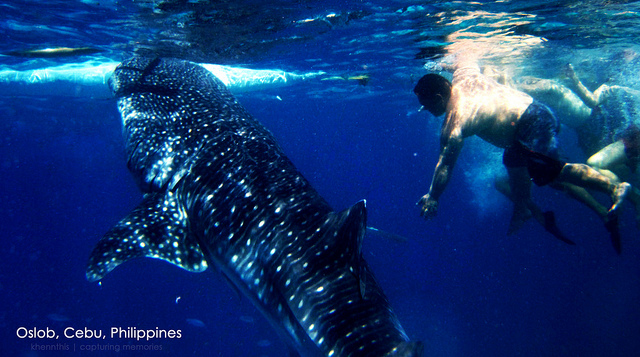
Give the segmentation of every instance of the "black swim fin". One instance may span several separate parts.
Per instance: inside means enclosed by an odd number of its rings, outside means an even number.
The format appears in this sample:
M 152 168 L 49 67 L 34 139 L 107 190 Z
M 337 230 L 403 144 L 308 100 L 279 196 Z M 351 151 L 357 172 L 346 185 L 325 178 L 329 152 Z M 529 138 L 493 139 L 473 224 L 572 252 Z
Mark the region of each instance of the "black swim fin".
M 617 254 L 621 254 L 621 238 L 619 230 L 618 219 L 618 214 L 612 214 L 607 217 L 607 221 L 605 224 L 605 226 L 610 235 L 613 246 Z
M 544 219 L 544 228 L 558 239 L 570 245 L 576 245 L 576 243 L 569 239 L 565 237 L 556 224 L 555 215 L 552 211 L 548 211 L 543 213 Z

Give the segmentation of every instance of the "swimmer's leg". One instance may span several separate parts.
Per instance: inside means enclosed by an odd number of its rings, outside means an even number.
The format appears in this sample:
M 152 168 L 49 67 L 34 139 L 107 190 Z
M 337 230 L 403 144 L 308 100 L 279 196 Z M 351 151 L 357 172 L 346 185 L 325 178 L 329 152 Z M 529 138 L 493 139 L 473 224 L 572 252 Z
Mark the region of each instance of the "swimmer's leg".
M 562 169 L 559 176 L 555 179 L 557 183 L 569 183 L 587 189 L 591 189 L 607 193 L 611 196 L 613 203 L 611 207 L 608 211 L 608 214 L 613 214 L 621 205 L 624 200 L 631 190 L 631 185 L 625 182 L 616 182 L 605 176 L 595 169 L 587 165 L 583 164 L 567 163 Z
M 630 172 L 629 165 L 628 167 L 629 160 L 625 152 L 625 146 L 623 141 L 619 140 L 607 146 L 592 156 L 587 160 L 587 164 L 598 170 L 599 172 L 617 182 L 621 181 L 615 173 L 611 169 L 615 167 L 617 172 L 621 172 L 620 168 L 625 168 Z M 640 229 L 640 192 L 637 188 L 633 187 L 629 193 L 628 197 L 635 207 L 636 219 L 636 224 Z
M 518 166 L 516 167 L 507 167 L 508 177 L 509 175 L 508 186 L 511 193 L 510 197 L 514 204 L 514 208 L 507 234 L 510 235 L 519 230 L 529 218 L 533 217 L 533 213 L 528 207 L 534 205 L 531 199 L 530 194 L 531 182 L 527 167 Z
M 622 165 L 626 165 L 629 161 L 625 152 L 625 147 L 622 139 L 608 145 L 590 157 L 587 161 L 587 165 L 588 165 L 599 171 L 604 175 L 615 181 L 620 181 L 617 175 L 610 170 L 614 167 Z
M 552 182 L 549 186 L 554 189 L 564 192 L 572 198 L 582 203 L 588 207 L 592 210 L 601 218 L 606 221 L 608 211 L 606 207 L 599 202 L 585 189 L 581 187 L 572 184 L 559 182 Z
M 494 183 L 495 188 L 513 203 L 516 204 L 516 200 L 513 195 L 508 178 L 504 177 L 501 177 L 496 179 Z M 532 217 L 536 219 L 543 227 L 544 225 L 544 219 L 541 215 L 539 216 L 534 213 L 536 212 L 528 208 L 530 215 L 525 215 L 527 219 Z M 509 235 L 515 232 L 510 229 L 508 233 Z
M 632 190 L 631 185 L 625 182 L 617 183 L 609 178 L 601 174 L 590 166 L 582 164 L 566 164 L 563 168 L 560 175 L 556 180 L 559 182 L 571 183 L 587 189 L 594 189 L 611 194 L 613 204 L 606 214 L 605 221 L 605 228 L 609 231 L 614 248 L 618 254 L 621 250 L 620 235 L 618 225 L 618 209 L 624 200 Z
M 542 210 L 530 200 L 528 208 L 531 213 L 533 218 L 550 233 L 560 240 L 571 245 L 575 245 L 574 242 L 564 236 L 564 235 L 557 226 L 554 213 L 552 211 L 542 212 Z M 496 189 L 513 202 L 514 202 L 508 180 L 505 178 L 498 178 L 495 182 Z

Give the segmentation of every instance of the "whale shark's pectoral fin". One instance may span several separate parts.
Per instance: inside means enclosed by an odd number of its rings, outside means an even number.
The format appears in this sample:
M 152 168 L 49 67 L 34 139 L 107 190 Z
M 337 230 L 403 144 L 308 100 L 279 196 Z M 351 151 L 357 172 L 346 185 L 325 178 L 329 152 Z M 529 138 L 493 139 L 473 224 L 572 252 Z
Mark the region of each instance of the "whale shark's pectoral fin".
M 87 278 L 90 282 L 99 280 L 121 263 L 137 257 L 146 257 L 162 259 L 189 271 L 198 272 L 206 270 L 208 266 L 204 256 L 194 236 L 190 233 L 187 217 L 172 192 L 148 194 L 141 204 L 107 233 L 98 243 L 91 254 L 86 273 Z

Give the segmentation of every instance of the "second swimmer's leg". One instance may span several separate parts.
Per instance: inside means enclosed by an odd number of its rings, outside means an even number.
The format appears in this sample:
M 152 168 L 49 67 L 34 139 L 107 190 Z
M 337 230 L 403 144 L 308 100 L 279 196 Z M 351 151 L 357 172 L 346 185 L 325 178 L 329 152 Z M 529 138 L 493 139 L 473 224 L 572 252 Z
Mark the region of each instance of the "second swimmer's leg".
M 631 163 L 625 151 L 625 145 L 623 140 L 619 140 L 607 146 L 592 156 L 587 161 L 588 165 L 596 169 L 616 182 L 620 181 L 618 177 L 610 168 L 615 167 L 617 172 L 624 170 L 623 174 L 629 174 L 633 171 Z M 633 204 L 636 212 L 636 224 L 640 229 L 640 191 L 634 186 L 627 197 Z
M 567 163 L 562 169 L 557 179 L 558 182 L 564 182 L 576 185 L 588 189 L 592 189 L 607 193 L 611 196 L 613 203 L 609 210 L 609 214 L 615 212 L 620 206 L 631 190 L 631 185 L 625 182 L 617 183 L 602 174 L 588 165 L 580 164 Z
M 576 185 L 564 182 L 554 182 L 549 185 L 550 187 L 563 192 L 570 196 L 572 198 L 582 203 L 588 207 L 595 212 L 598 216 L 604 220 L 607 218 L 608 209 L 599 202 L 585 189 Z
M 615 181 L 619 181 L 618 175 L 611 171 L 611 168 L 617 167 L 621 165 L 626 165 L 629 161 L 625 153 L 625 146 L 622 140 L 619 140 L 603 148 L 593 155 L 587 160 L 587 165 L 599 171 L 604 175 Z

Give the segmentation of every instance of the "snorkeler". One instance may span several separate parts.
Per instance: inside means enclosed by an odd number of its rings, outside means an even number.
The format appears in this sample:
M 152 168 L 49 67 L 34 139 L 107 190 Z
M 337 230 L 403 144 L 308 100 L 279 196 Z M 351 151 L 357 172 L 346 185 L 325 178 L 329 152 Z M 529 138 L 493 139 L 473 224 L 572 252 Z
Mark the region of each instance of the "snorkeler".
M 514 84 L 517 88 L 550 105 L 562 123 L 576 131 L 581 149 L 588 157 L 587 164 L 617 182 L 632 180 L 634 186 L 638 181 L 635 173 L 640 162 L 640 130 L 638 126 L 640 120 L 637 116 L 640 91 L 623 86 L 602 84 L 593 92 L 589 91 L 576 74 L 572 66 L 568 64 L 564 69 L 564 75 L 569 79 L 572 90 L 555 80 L 530 77 L 523 77 Z M 640 227 L 640 191 L 633 186 L 628 197 L 636 208 L 636 221 Z
M 534 205 L 530 196 L 531 181 L 540 186 L 550 184 L 551 187 L 562 188 L 575 185 L 581 188 L 598 190 L 609 194 L 614 202 L 607 212 L 606 225 L 614 240 L 618 238 L 616 211 L 631 188 L 627 182 L 617 183 L 585 164 L 566 163 L 559 159 L 557 144 L 558 122 L 550 110 L 527 94 L 505 85 L 483 75 L 475 63 L 457 65 L 454 70 L 452 82 L 437 74 L 428 74 L 422 77 L 414 89 L 420 103 L 432 114 L 437 117 L 446 114 L 441 133 L 441 150 L 429 192 L 419 200 L 421 213 L 427 220 L 436 216 L 439 199 L 446 187 L 465 138 L 475 135 L 498 147 L 505 148 L 503 162 L 507 168 L 511 197 L 514 203 L 514 210 L 508 232 L 512 233 L 518 230 L 526 220 L 532 217 Z
M 618 136 L 615 140 L 591 156 L 587 161 L 588 164 L 594 167 L 616 179 L 622 174 L 621 170 L 630 170 L 630 172 L 635 172 L 640 161 L 640 128 L 633 122 L 639 118 L 624 118 L 616 118 L 619 122 L 617 128 L 606 128 L 606 130 L 615 131 L 619 131 Z M 589 91 L 580 80 L 577 76 L 571 64 L 565 67 L 565 74 L 571 81 L 575 92 L 585 104 L 594 111 L 615 97 L 617 93 L 621 93 L 626 97 L 632 96 L 637 100 L 640 95 L 639 91 L 626 87 L 615 85 L 610 86 L 603 84 L 593 92 Z
M 571 82 L 571 90 L 553 79 L 544 79 L 527 76 L 523 77 L 515 83 L 515 87 L 550 105 L 559 117 L 562 123 L 576 130 L 583 151 L 590 156 L 587 164 L 599 170 L 604 174 L 616 179 L 619 174 L 629 174 L 620 170 L 623 166 L 627 166 L 625 170 L 635 171 L 640 159 L 640 152 L 636 152 L 640 135 L 634 115 L 616 113 L 614 118 L 609 118 L 607 111 L 614 105 L 622 106 L 629 103 L 612 103 L 621 98 L 626 102 L 637 102 L 640 98 L 640 91 L 621 86 L 603 84 L 594 91 L 590 92 L 577 76 L 572 66 L 568 64 L 564 70 L 564 74 Z M 633 114 L 639 108 L 632 108 Z M 610 172 L 617 168 L 617 174 Z

